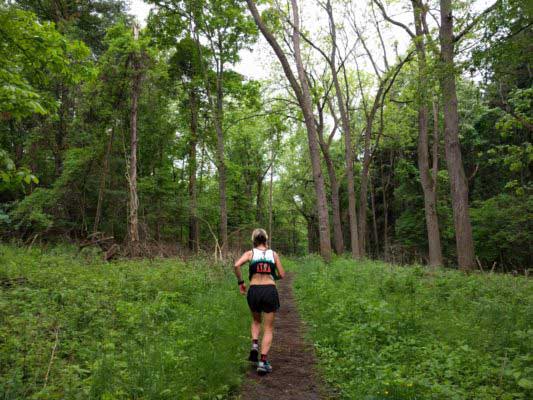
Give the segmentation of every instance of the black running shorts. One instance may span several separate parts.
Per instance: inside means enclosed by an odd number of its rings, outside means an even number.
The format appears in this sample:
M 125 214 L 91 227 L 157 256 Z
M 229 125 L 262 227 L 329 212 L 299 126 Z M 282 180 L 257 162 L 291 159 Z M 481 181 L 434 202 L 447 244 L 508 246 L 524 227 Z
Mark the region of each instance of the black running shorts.
M 276 312 L 280 307 L 278 292 L 276 286 L 268 284 L 269 285 L 251 285 L 248 290 L 247 297 L 248 305 L 252 312 L 266 312 L 264 313 Z

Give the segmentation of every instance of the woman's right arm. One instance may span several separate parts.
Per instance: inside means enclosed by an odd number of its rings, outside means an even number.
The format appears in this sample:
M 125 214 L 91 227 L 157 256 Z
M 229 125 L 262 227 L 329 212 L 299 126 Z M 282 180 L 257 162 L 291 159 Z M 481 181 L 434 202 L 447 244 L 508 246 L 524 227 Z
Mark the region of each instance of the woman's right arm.
M 274 253 L 274 259 L 276 266 L 277 269 L 279 273 L 279 276 L 282 280 L 285 276 L 285 272 L 280 259 L 277 253 L 275 251 Z
M 239 284 L 240 291 L 244 294 L 246 291 L 246 286 L 243 279 L 241 270 L 241 266 L 247 262 L 250 261 L 252 251 L 247 251 L 235 262 L 234 267 L 234 271 L 237 278 L 240 283 Z

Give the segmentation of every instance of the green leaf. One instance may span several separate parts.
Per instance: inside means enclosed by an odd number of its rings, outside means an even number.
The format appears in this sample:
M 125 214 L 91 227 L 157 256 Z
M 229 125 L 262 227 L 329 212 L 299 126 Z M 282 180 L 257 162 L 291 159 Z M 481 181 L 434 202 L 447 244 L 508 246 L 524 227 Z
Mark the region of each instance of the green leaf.
M 528 378 L 523 378 L 518 381 L 518 385 L 523 388 L 528 389 L 533 389 L 533 380 L 527 379 Z

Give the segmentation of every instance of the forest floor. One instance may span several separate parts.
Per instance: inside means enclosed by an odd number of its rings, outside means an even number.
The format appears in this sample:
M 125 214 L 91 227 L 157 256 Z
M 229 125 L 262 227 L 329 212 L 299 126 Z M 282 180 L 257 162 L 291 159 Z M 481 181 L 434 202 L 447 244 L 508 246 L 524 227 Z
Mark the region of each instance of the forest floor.
M 293 273 L 288 273 L 286 278 L 280 281 L 278 285 L 281 307 L 276 316 L 273 344 L 269 357 L 273 367 L 273 373 L 260 377 L 251 365 L 246 379 L 242 387 L 239 399 L 244 400 L 253 399 L 276 400 L 303 399 L 310 400 L 332 398 L 326 392 L 323 384 L 315 369 L 316 363 L 313 349 L 304 339 L 304 327 L 299 316 L 292 290 Z

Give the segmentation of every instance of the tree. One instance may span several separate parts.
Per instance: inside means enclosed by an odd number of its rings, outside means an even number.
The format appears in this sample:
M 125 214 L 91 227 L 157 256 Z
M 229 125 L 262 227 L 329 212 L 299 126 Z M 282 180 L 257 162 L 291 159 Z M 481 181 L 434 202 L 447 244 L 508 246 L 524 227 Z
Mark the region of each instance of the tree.
M 385 19 L 403 28 L 413 41 L 417 52 L 418 72 L 418 89 L 417 93 L 418 111 L 418 165 L 424 196 L 425 217 L 429 249 L 429 266 L 443 266 L 443 261 L 440 237 L 439 225 L 436 207 L 437 201 L 437 186 L 436 177 L 438 166 L 437 158 L 439 150 L 433 152 L 433 173 L 431 173 L 429 165 L 429 108 L 430 86 L 429 86 L 426 45 L 424 26 L 426 26 L 427 5 L 418 0 L 413 0 L 411 3 L 415 28 L 414 34 L 409 27 L 397 21 L 392 20 L 387 14 L 384 7 L 378 0 L 374 0 L 383 13 Z M 438 112 L 434 116 L 435 128 L 433 133 L 438 134 Z M 434 142 L 438 147 L 438 139 Z
M 300 42 L 299 15 L 298 6 L 296 0 L 291 1 L 292 8 L 293 24 L 292 43 L 293 43 L 295 63 L 297 68 L 298 80 L 294 74 L 285 53 L 280 46 L 277 40 L 265 24 L 259 13 L 253 0 L 247 0 L 248 6 L 259 29 L 274 51 L 295 94 L 302 111 L 307 131 L 309 150 L 311 161 L 316 197 L 319 228 L 320 254 L 328 261 L 331 256 L 331 246 L 329 220 L 325 188 L 324 180 L 321 169 L 319 151 L 315 121 L 312 109 L 312 103 L 300 49 Z

